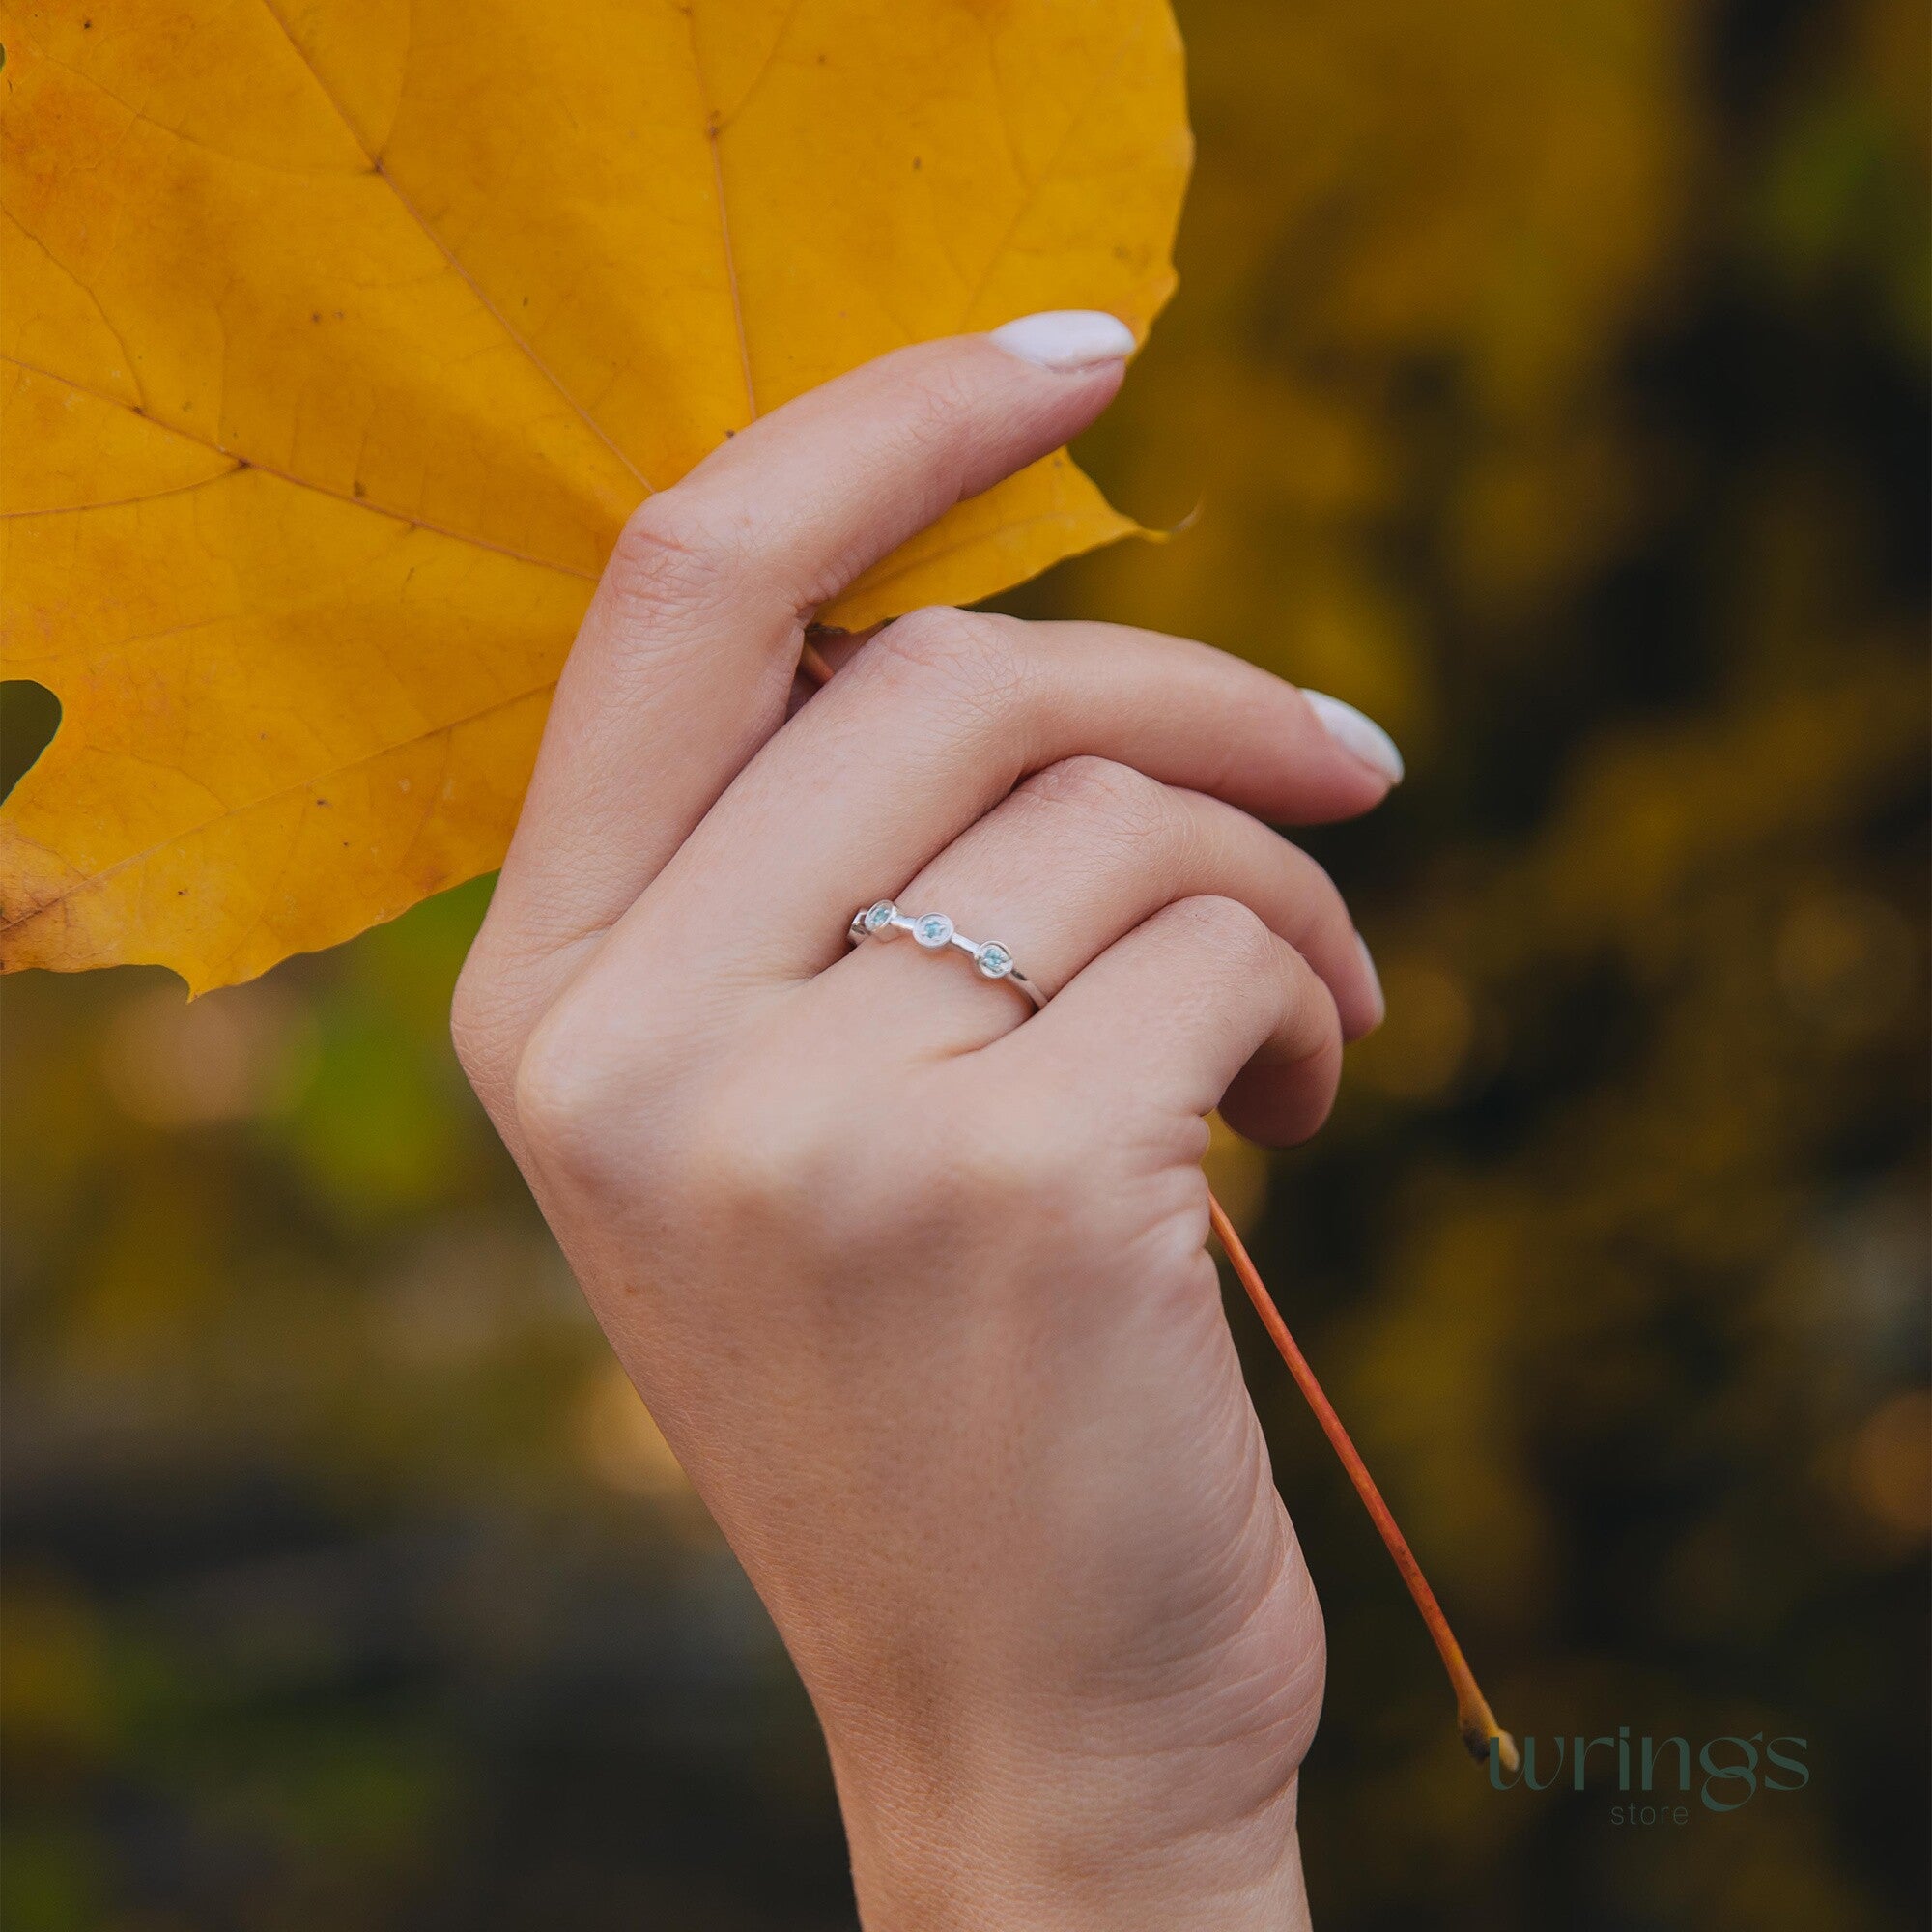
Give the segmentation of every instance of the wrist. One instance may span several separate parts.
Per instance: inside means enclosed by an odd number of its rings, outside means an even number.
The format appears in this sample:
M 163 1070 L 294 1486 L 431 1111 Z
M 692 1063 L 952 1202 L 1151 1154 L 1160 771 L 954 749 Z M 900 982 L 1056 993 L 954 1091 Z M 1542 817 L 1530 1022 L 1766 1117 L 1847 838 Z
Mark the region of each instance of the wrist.
M 864 1932 L 1166 1932 L 1182 1925 L 1204 1932 L 1304 1932 L 1309 1924 L 1296 1833 L 1297 1776 L 1292 1769 L 1257 1795 L 1234 1804 L 1218 1794 L 1219 1769 L 1086 1754 L 1077 1747 L 1032 1751 L 1009 1739 L 994 1764 L 937 1763 L 924 1751 L 918 1762 L 864 1763 L 835 1747 L 833 1754 Z

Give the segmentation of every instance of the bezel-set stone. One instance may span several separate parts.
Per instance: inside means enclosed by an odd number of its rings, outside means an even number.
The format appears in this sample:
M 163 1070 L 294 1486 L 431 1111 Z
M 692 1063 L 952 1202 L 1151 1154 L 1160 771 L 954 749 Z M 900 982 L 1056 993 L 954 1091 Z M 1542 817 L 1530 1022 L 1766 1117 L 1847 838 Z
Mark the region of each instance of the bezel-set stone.
M 967 956 L 979 974 L 990 980 L 1009 982 L 1037 1009 L 1044 1005 L 1045 995 L 1018 968 L 1009 949 L 998 941 L 977 941 L 959 933 L 952 919 L 943 913 L 906 914 L 893 900 L 881 899 L 854 914 L 847 930 L 848 944 L 857 945 L 868 938 L 890 940 L 908 933 L 922 950 L 936 952 L 952 947 Z

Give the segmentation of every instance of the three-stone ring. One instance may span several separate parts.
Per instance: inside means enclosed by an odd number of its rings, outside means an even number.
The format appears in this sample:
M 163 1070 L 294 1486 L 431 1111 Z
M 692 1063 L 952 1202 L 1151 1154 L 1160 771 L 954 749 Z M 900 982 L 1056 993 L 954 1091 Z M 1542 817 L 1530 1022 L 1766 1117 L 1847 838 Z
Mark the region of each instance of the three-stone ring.
M 1017 967 L 1009 950 L 997 941 L 975 942 L 958 933 L 950 918 L 937 912 L 909 917 L 889 900 L 880 900 L 856 912 L 848 927 L 848 943 L 856 945 L 867 939 L 891 939 L 902 933 L 910 935 L 919 947 L 931 952 L 951 949 L 968 955 L 981 977 L 1013 985 L 1037 1009 L 1045 1006 L 1047 995 Z

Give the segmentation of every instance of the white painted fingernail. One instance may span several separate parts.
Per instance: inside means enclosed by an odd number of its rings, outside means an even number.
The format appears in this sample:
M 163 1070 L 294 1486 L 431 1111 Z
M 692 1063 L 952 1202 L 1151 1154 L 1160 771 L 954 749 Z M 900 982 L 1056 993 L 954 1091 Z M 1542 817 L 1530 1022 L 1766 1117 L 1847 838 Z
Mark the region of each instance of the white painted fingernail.
M 1132 331 L 1118 318 L 1104 311 L 1070 310 L 1042 312 L 1013 320 L 990 331 L 990 340 L 1026 361 L 1054 372 L 1072 372 L 1125 358 L 1136 346 Z
M 1401 753 L 1387 732 L 1362 712 L 1341 700 L 1319 692 L 1303 689 L 1302 695 L 1328 734 L 1347 751 L 1376 770 L 1393 785 L 1402 781 L 1406 768 Z
M 1386 1001 L 1375 961 L 1365 941 L 1358 931 L 1355 938 L 1363 965 L 1366 970 L 1375 1001 L 1376 1014 L 1373 1026 L 1379 1027 L 1386 1015 Z

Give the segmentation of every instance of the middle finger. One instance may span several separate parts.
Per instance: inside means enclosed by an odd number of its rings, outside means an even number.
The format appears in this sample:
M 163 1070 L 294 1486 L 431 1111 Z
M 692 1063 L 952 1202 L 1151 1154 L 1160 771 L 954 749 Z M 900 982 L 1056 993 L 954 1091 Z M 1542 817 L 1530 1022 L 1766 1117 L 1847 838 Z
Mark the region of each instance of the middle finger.
M 1273 821 L 1315 822 L 1354 815 L 1380 802 L 1392 780 L 1335 740 L 1295 687 L 1229 654 L 1199 644 L 1097 623 L 1032 624 L 958 611 L 926 611 L 880 634 L 759 752 L 612 934 L 594 971 L 627 977 L 675 933 L 679 954 L 738 981 L 803 980 L 826 968 L 843 952 L 845 924 L 860 902 L 892 894 L 1033 772 L 1077 754 L 1100 756 Z

